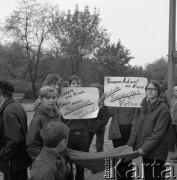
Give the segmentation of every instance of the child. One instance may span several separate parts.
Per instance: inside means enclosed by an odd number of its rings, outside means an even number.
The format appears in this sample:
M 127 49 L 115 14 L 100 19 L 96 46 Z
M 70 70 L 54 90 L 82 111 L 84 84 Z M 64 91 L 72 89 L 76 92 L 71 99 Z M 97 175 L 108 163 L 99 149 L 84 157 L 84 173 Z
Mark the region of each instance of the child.
M 57 122 L 53 122 L 47 123 L 42 129 L 40 134 L 43 140 L 44 146 L 41 151 L 39 155 L 35 160 L 32 165 L 31 176 L 31 180 L 63 180 L 66 169 L 65 167 L 66 167 L 64 158 L 60 155 L 66 148 L 68 140 L 69 130 L 67 126 L 61 122 Z
M 57 97 L 57 93 L 56 89 L 50 86 L 43 86 L 39 91 L 38 96 L 40 100 L 41 103 L 37 110 L 36 110 L 32 120 L 30 124 L 28 133 L 27 134 L 27 150 L 30 156 L 33 160 L 38 156 L 43 146 L 43 142 L 40 135 L 40 131 L 46 123 L 53 122 L 51 121 L 56 121 L 60 122 L 62 121 L 59 113 L 57 108 L 56 107 Z

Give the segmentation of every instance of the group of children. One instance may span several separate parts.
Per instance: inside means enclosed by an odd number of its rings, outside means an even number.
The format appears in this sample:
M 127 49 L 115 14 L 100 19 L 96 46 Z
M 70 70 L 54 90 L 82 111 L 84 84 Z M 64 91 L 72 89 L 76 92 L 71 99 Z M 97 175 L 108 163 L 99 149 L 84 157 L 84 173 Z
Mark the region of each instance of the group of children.
M 41 89 L 39 90 L 37 102 L 36 100 L 35 105 L 35 112 L 32 120 L 31 121 L 27 135 L 27 150 L 29 154 L 34 161 L 32 166 L 31 175 L 31 180 L 38 180 L 46 178 L 47 179 L 59 179 L 72 180 L 74 177 L 73 170 L 73 166 L 69 160 L 69 154 L 67 148 L 80 151 L 89 152 L 89 148 L 91 144 L 94 134 L 97 133 L 98 141 L 97 151 L 103 151 L 104 136 L 105 126 L 112 115 L 110 110 L 106 107 L 103 106 L 103 102 L 100 100 L 99 104 L 100 110 L 97 117 L 92 120 L 84 119 L 74 119 L 76 120 L 68 119 L 63 119 L 57 104 L 57 100 L 61 92 L 62 84 L 62 80 L 59 75 L 55 74 L 49 74 L 46 78 Z M 81 79 L 77 76 L 73 76 L 69 78 L 68 85 L 70 87 L 81 87 Z M 84 168 L 76 165 L 76 171 L 75 180 L 84 180 Z M 98 88 L 101 100 L 103 92 L 103 86 L 98 84 L 93 84 L 92 87 Z M 58 135 L 58 140 L 56 140 Z
M 110 117 L 113 116 L 112 121 L 112 132 L 117 133 L 109 136 L 113 143 L 114 147 L 116 147 L 127 144 L 127 153 L 135 151 L 142 157 L 143 161 L 145 179 L 149 180 L 158 179 L 164 180 L 165 163 L 168 155 L 168 146 L 171 136 L 172 129 L 171 125 L 175 123 L 175 114 L 172 114 L 176 108 L 176 101 L 172 102 L 172 109 L 171 113 L 173 122 L 171 122 L 170 112 L 168 107 L 161 96 L 162 90 L 160 83 L 154 80 L 148 82 L 145 88 L 146 97 L 141 101 L 141 106 L 137 112 L 133 109 L 126 109 L 117 107 L 113 108 L 113 112 L 108 107 L 104 107 L 102 100 L 102 93 L 101 86 L 92 85 L 100 90 L 100 100 L 99 105 L 100 109 L 96 118 L 92 119 L 64 120 L 61 114 L 57 102 L 59 96 L 61 92 L 62 80 L 57 74 L 50 74 L 46 79 L 42 87 L 39 91 L 38 98 L 35 104 L 35 112 L 28 131 L 27 126 L 27 117 L 24 108 L 12 98 L 14 89 L 11 83 L 4 81 L 0 81 L 0 167 L 0 171 L 4 173 L 4 180 L 23 180 L 27 179 L 27 174 L 26 169 L 31 163 L 31 158 L 33 161 L 30 172 L 32 180 L 40 180 L 45 179 L 56 180 L 72 180 L 74 176 L 67 147 L 71 149 L 88 152 L 93 136 L 101 132 L 101 137 L 104 138 L 103 134 L 105 129 L 105 125 Z M 118 167 L 117 172 L 120 172 L 116 179 L 133 179 L 132 173 L 127 174 L 127 172 L 132 172 L 132 168 L 131 163 L 123 163 Z M 81 78 L 74 76 L 69 79 L 69 87 L 81 87 Z M 84 180 L 84 168 L 76 165 L 76 173 L 75 180 Z M 98 151 L 102 151 L 103 142 L 99 147 Z M 159 166 L 154 166 L 156 164 Z

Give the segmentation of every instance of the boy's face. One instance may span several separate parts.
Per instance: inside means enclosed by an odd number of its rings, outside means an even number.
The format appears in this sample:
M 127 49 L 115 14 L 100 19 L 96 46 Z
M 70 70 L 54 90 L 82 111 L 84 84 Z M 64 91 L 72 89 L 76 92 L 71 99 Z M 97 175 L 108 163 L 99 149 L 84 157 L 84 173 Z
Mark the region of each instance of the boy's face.
M 48 96 L 47 97 L 43 97 L 42 100 L 43 107 L 50 109 L 53 109 L 55 107 L 57 100 L 57 93 L 55 92 L 50 92 Z
M 68 139 L 63 139 L 60 144 L 60 152 L 62 152 L 66 149 L 68 141 Z
M 70 85 L 70 87 L 81 87 L 81 80 L 73 80 Z

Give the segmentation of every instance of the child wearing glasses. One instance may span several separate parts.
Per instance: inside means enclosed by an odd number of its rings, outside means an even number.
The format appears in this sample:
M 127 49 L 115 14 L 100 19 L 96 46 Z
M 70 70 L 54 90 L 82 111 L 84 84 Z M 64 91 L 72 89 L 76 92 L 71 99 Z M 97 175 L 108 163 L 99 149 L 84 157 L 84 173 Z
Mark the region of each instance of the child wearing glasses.
M 142 156 L 144 168 L 144 172 L 145 178 L 147 180 L 151 179 L 152 180 L 158 179 L 165 180 L 165 173 L 163 173 L 165 170 L 165 163 L 167 158 L 168 152 L 168 143 L 171 137 L 171 122 L 170 113 L 169 109 L 165 103 L 160 97 L 161 91 L 161 86 L 159 82 L 155 80 L 151 80 L 147 85 L 145 89 L 146 93 L 146 97 L 142 100 L 140 113 L 135 123 L 133 124 L 131 134 L 128 143 L 130 149 L 138 150 L 140 156 Z

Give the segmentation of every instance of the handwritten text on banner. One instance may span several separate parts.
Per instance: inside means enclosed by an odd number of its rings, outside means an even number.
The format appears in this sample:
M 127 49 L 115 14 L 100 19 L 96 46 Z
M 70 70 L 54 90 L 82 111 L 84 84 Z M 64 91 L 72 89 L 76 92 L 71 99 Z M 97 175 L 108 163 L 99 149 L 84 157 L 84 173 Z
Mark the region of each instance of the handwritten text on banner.
M 99 98 L 99 93 L 97 88 L 91 87 L 86 88 L 84 87 L 67 87 L 62 89 L 62 95 L 59 99 L 58 102 L 59 107 L 64 119 L 83 119 L 94 118 L 97 116 L 99 108 L 98 106 Z
M 104 86 L 104 90 L 106 98 L 104 102 L 106 106 L 119 107 L 140 107 L 141 102 L 142 100 L 145 96 L 145 88 L 147 84 L 147 78 L 137 77 L 105 77 Z

